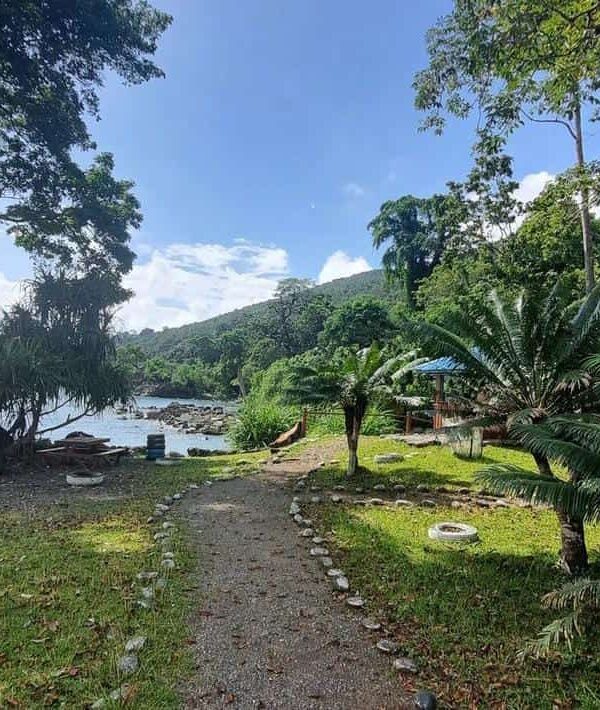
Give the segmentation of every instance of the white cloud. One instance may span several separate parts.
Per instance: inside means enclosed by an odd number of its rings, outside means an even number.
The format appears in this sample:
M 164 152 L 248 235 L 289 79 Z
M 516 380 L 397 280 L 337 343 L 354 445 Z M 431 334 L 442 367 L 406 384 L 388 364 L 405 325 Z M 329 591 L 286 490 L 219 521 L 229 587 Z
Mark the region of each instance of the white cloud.
M 17 301 L 21 295 L 21 288 L 22 282 L 9 280 L 4 274 L 0 272 L 0 311 L 6 309 Z
M 318 279 L 319 284 L 371 270 L 371 266 L 364 257 L 360 257 L 352 258 L 340 249 L 329 256 L 325 262 L 319 274 Z
M 231 247 L 218 244 L 172 244 L 162 249 L 155 249 L 146 262 L 135 265 L 132 271 L 125 279 L 125 285 L 136 293 L 131 300 L 123 306 L 118 315 L 118 327 L 129 330 L 138 330 L 148 327 L 156 330 L 165 326 L 174 327 L 212 317 L 271 297 L 278 281 L 288 273 L 288 256 L 285 250 L 277 247 L 256 245 L 240 241 Z
M 536 198 L 542 191 L 548 183 L 554 179 L 554 175 L 546 171 L 542 171 L 535 173 L 531 173 L 524 176 L 514 194 L 518 200 L 525 204 Z
M 359 198 L 364 196 L 366 192 L 364 188 L 359 184 L 355 182 L 349 182 L 344 185 L 343 190 L 347 195 L 353 198 Z

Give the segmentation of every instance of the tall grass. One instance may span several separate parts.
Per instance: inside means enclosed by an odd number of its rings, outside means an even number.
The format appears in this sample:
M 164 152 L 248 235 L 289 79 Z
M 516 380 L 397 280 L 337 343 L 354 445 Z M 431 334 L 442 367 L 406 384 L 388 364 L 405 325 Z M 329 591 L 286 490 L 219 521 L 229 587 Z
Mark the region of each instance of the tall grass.
M 292 427 L 299 418 L 299 409 L 284 405 L 276 399 L 265 399 L 260 392 L 252 392 L 245 400 L 238 414 L 237 419 L 229 434 L 229 438 L 236 449 L 245 450 L 266 446 L 275 439 L 278 435 Z

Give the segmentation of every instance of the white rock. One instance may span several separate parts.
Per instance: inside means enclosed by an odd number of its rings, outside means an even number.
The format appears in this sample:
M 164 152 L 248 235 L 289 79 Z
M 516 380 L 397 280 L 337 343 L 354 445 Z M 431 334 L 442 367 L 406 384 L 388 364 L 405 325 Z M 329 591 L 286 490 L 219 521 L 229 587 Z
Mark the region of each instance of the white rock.
M 139 651 L 143 648 L 147 640 L 145 636 L 135 636 L 128 640 L 125 646 L 126 653 L 131 653 Z
M 325 542 L 325 539 L 319 536 L 315 536 L 314 538 L 313 536 L 312 542 L 316 545 L 320 545 Z
M 174 557 L 174 553 L 172 552 L 164 552 L 162 556 L 164 560 L 165 559 L 173 559 Z
M 377 484 L 373 486 L 373 490 L 376 491 L 386 491 L 387 488 L 386 485 L 382 484 Z
M 154 596 L 154 590 L 150 587 L 143 587 L 141 590 L 142 596 L 146 599 L 152 599 Z
M 362 598 L 358 596 L 353 596 L 355 597 L 349 597 L 346 601 L 347 605 L 348 605 L 354 608 L 361 608 L 363 607 L 365 603 L 363 599 Z
M 413 505 L 414 504 L 410 501 L 405 499 L 397 499 L 394 504 L 398 507 L 409 507 Z
M 168 511 L 170 506 L 160 503 L 155 506 L 155 509 L 163 512 L 163 513 Z
M 393 668 L 398 671 L 412 673 L 414 674 L 418 672 L 417 664 L 411 659 L 406 657 L 396 657 L 393 662 Z
M 167 579 L 165 578 L 158 578 L 156 581 L 155 586 L 157 590 L 161 591 L 165 589 L 167 585 Z
M 302 522 L 302 524 L 303 524 L 308 527 L 312 526 L 313 522 L 312 519 L 304 518 Z
M 349 591 L 349 581 L 347 577 L 343 575 L 338 575 L 340 576 L 335 577 L 333 581 L 334 582 L 334 586 L 338 591 L 345 592 Z
M 335 568 L 332 568 L 328 569 L 327 574 L 328 576 L 333 578 L 338 577 L 343 575 L 343 571 L 339 569 Z
M 183 496 L 182 495 L 181 493 L 175 493 L 173 496 L 173 500 L 181 500 Z
M 167 569 L 173 569 L 175 566 L 174 560 L 168 558 L 167 559 L 163 559 L 161 562 L 161 566 L 165 567 Z
M 394 654 L 398 652 L 399 648 L 399 644 L 393 640 L 384 638 L 380 640 L 377 644 L 377 648 L 382 652 L 388 654 Z
M 299 532 L 299 536 L 304 537 L 306 538 L 311 537 L 314 535 L 314 530 L 311 528 L 305 528 Z
M 129 694 L 130 686 L 129 684 L 123 684 L 123 685 L 111 692 L 109 696 L 111 700 L 116 701 L 126 698 Z
M 293 516 L 300 513 L 300 507 L 298 503 L 294 501 L 295 502 L 290 503 L 289 514 Z
M 298 524 L 302 524 L 304 521 L 304 519 L 302 515 L 301 514 L 297 514 L 293 516 L 293 520 Z
M 363 619 L 361 623 L 362 623 L 363 627 L 369 630 L 374 631 L 379 631 L 381 628 L 381 623 L 378 622 L 368 618 L 364 619 Z
M 155 534 L 154 533 L 153 540 L 158 541 L 169 537 L 169 533 L 165 531 L 166 532 L 159 532 Z
M 128 654 L 121 657 L 118 662 L 118 670 L 125 675 L 129 675 L 134 673 L 138 670 L 139 664 L 138 657 L 134 654 Z
M 331 502 L 334 503 L 338 503 L 342 502 L 343 498 L 339 495 L 332 495 L 331 498 Z
M 194 483 L 190 484 L 189 484 L 188 488 L 191 490 L 194 490 L 199 488 L 200 487 L 196 484 L 192 484 Z
M 318 504 L 321 502 L 321 498 L 318 496 L 312 496 L 310 500 L 312 504 Z
M 323 547 L 317 546 L 310 549 L 310 555 L 314 557 L 320 557 L 327 556 L 329 555 L 329 551 L 325 548 Z
M 206 481 L 205 481 L 203 485 L 209 487 L 213 485 L 212 481 L 208 480 Z
M 172 522 L 166 521 L 162 523 L 162 528 L 165 530 L 171 529 L 175 528 L 175 526 Z
M 380 506 L 384 505 L 385 501 L 383 499 L 379 498 L 372 498 L 368 500 L 368 504 L 375 506 Z
M 329 568 L 333 566 L 333 561 L 331 557 L 327 556 L 324 556 L 320 558 L 320 560 L 324 567 Z
M 151 572 L 144 572 L 137 573 L 136 578 L 141 581 L 145 581 L 155 579 L 158 575 L 158 573 L 153 571 Z
M 397 453 L 388 453 L 386 454 L 382 454 L 374 456 L 374 462 L 377 464 L 384 464 L 398 462 L 402 461 L 405 457 L 401 454 Z

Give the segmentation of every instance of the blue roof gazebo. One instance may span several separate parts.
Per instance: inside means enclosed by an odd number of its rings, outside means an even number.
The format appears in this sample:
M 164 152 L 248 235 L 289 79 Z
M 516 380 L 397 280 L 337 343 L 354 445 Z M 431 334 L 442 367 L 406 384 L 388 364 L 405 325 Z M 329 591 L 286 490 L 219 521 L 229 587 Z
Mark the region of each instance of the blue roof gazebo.
M 443 426 L 442 418 L 443 413 L 446 409 L 445 390 L 444 388 L 446 376 L 458 375 L 462 374 L 466 371 L 466 367 L 461 363 L 449 356 L 445 356 L 424 363 L 416 367 L 414 371 L 435 377 L 435 390 L 433 428 L 438 429 Z

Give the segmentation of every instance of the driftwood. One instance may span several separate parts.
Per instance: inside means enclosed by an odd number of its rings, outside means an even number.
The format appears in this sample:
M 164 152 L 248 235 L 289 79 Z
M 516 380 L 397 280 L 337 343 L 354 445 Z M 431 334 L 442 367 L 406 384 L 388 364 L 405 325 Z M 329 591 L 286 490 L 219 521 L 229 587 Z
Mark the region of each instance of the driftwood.
M 304 434 L 302 421 L 298 421 L 291 429 L 277 437 L 273 442 L 269 444 L 269 447 L 273 449 L 281 448 L 289 445 L 301 438 Z

